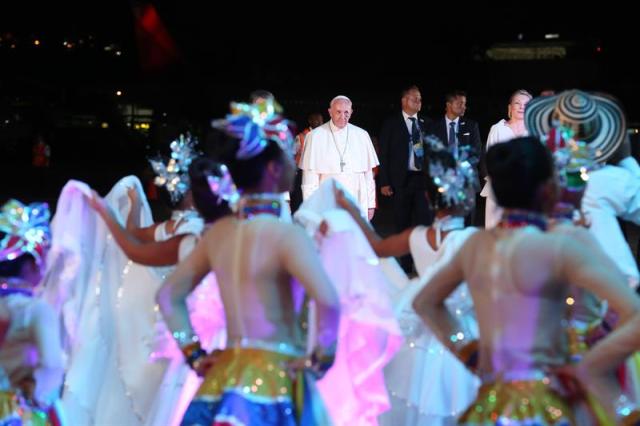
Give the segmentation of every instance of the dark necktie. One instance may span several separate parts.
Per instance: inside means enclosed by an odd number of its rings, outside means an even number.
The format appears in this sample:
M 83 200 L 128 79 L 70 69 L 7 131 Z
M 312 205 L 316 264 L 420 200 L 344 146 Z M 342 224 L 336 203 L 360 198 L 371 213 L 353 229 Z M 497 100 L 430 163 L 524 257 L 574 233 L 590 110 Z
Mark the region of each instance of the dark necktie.
M 448 143 L 449 147 L 454 147 L 456 143 L 456 139 L 455 132 L 456 134 L 455 125 L 455 121 L 454 123 L 453 121 L 449 123 L 450 130 L 449 128 Z
M 421 139 L 420 131 L 415 117 L 408 117 L 411 122 L 411 129 L 410 148 L 410 152 L 412 153 L 414 160 L 414 165 L 417 170 L 422 170 L 422 157 L 418 156 L 414 148 L 414 144 L 420 143 Z
M 455 121 L 454 123 L 453 121 L 449 123 L 450 127 L 449 131 L 448 142 L 449 147 L 453 154 L 456 159 L 458 158 L 458 147 L 456 137 L 456 132 Z

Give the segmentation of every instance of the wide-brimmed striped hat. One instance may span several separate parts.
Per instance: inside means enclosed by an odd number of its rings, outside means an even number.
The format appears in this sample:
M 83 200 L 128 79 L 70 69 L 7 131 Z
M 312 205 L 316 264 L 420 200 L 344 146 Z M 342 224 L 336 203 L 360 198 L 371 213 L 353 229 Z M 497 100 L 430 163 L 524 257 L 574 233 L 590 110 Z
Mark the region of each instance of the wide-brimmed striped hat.
M 531 100 L 526 106 L 525 115 L 525 125 L 532 136 L 546 136 L 552 128 L 558 125 L 573 130 L 575 139 L 586 142 L 590 146 L 597 162 L 603 162 L 610 158 L 626 138 L 626 118 L 621 106 L 616 99 L 608 95 L 600 93 L 589 93 L 578 90 L 569 90 L 554 96 L 539 97 Z

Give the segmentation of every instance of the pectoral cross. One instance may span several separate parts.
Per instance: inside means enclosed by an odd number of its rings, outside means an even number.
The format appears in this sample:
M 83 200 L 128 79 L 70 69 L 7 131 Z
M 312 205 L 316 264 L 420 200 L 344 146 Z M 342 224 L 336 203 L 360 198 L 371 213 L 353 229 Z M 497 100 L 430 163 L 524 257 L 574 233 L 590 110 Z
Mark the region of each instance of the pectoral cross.
M 340 164 L 341 172 L 344 172 L 344 166 L 347 164 L 343 161 L 341 161 Z

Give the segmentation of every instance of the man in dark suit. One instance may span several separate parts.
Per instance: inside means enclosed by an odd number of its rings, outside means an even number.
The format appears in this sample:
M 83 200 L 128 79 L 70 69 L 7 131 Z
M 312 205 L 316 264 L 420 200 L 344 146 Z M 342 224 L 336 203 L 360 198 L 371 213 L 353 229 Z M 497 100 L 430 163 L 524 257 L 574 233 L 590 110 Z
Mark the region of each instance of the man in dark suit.
M 467 147 L 471 149 L 476 159 L 480 159 L 482 146 L 477 122 L 465 118 L 467 96 L 464 91 L 456 90 L 450 92 L 445 95 L 445 112 L 444 116 L 433 121 L 427 129 L 427 134 L 434 135 L 446 144 L 454 147 L 454 154 L 457 155 L 460 151 L 460 147 Z M 475 210 L 467 218 L 467 225 L 471 225 L 475 224 Z
M 433 214 L 430 210 L 425 196 L 424 153 L 422 143 L 429 121 L 417 115 L 422 106 L 422 98 L 418 86 L 411 86 L 402 91 L 401 98 L 402 110 L 390 117 L 384 122 L 379 136 L 380 150 L 379 156 L 380 164 L 378 179 L 382 195 L 392 197 L 396 232 L 400 232 L 410 227 L 419 224 L 429 225 L 433 219 Z M 400 259 L 400 263 L 405 271 L 410 272 L 412 267 L 411 256 L 406 256 Z

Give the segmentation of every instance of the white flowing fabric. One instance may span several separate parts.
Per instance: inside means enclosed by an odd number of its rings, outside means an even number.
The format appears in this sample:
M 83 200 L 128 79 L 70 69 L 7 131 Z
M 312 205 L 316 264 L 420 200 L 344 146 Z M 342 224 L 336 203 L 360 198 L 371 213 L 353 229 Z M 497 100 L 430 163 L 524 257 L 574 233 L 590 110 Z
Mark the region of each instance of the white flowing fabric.
M 185 362 L 177 344 L 163 322 L 157 322 L 159 330 L 152 358 L 157 359 L 161 358 L 168 359 L 170 363 L 159 387 L 146 424 L 154 426 L 175 426 L 179 425 L 189 404 L 203 381 Z M 223 307 L 215 274 L 209 273 L 187 299 L 191 322 L 196 333 L 199 337 L 203 348 L 209 351 L 218 348 L 224 348 L 226 343 L 226 326 Z M 187 249 L 188 253 L 192 250 Z
M 165 399 L 162 404 L 157 401 L 163 386 L 173 389 L 172 396 L 179 396 L 184 374 L 168 375 L 167 370 L 172 360 L 153 354 L 166 345 L 166 327 L 158 324 L 160 316 L 155 303 L 155 295 L 170 268 L 153 268 L 131 262 L 114 241 L 102 220 L 88 205 L 84 195 L 89 193 L 89 188 L 81 182 L 71 181 L 63 188 L 52 224 L 54 237 L 50 269 L 47 274 L 45 297 L 62 311 L 69 363 L 63 396 L 63 403 L 70 425 L 113 425 L 116 418 L 119 425 L 170 424 L 168 414 L 159 422 L 154 410 L 161 406 L 164 414 L 177 405 L 177 401 Z M 105 198 L 121 223 L 125 221 L 130 208 L 128 188 L 135 188 L 142 203 L 139 227 L 152 225 L 151 212 L 138 179 L 130 176 L 119 181 Z M 186 222 L 172 235 L 200 233 L 202 229 L 202 220 Z M 166 385 L 173 377 L 175 386 Z
M 79 247 L 69 244 L 64 248 L 81 249 L 77 251 L 60 250 L 70 260 L 62 263 L 77 266 L 74 277 L 63 281 L 63 286 L 51 293 L 61 302 L 66 333 L 69 338 L 69 368 L 66 379 L 63 401 L 70 424 L 97 425 L 111 425 L 116 417 L 122 425 L 142 425 L 149 408 L 166 367 L 163 363 L 148 363 L 148 357 L 151 352 L 156 314 L 154 310 L 155 293 L 162 278 L 154 269 L 131 263 L 111 237 L 105 224 L 89 206 L 82 194 L 89 192 L 85 184 L 71 181 L 67 184 L 61 193 L 59 205 L 66 208 L 58 209 L 52 223 L 54 233 L 61 235 L 65 242 L 73 240 L 80 241 Z M 127 177 L 118 182 L 105 199 L 121 223 L 127 217 L 130 206 L 127 189 L 134 186 L 142 195 L 142 187 L 135 177 Z M 151 213 L 143 196 L 140 226 L 152 225 Z
M 413 299 L 443 263 L 447 262 L 460 248 L 477 228 L 466 228 L 452 231 L 447 235 L 439 249 L 434 251 L 430 246 L 418 250 L 414 243 L 412 247 L 412 256 L 430 250 L 432 263 L 419 273 L 422 275 L 394 297 L 393 303 L 405 340 L 404 344 L 396 356 L 385 369 L 385 377 L 388 389 L 391 395 L 392 408 L 380 417 L 381 426 L 440 426 L 457 424 L 456 418 L 475 399 L 480 382 L 455 356 L 448 351 L 422 322 L 412 307 Z M 462 284 L 447 299 L 445 303 L 450 312 L 461 322 L 464 338 L 471 339 L 479 337 L 472 300 L 466 285 Z M 423 227 L 421 227 L 423 244 L 427 245 Z
M 402 337 L 391 306 L 391 294 L 397 291 L 395 285 L 389 281 L 380 267 L 379 261 L 359 227 L 346 211 L 337 208 L 333 191 L 334 181 L 325 181 L 314 194 L 302 204 L 294 216 L 300 222 L 313 234 L 322 220 L 326 220 L 329 226 L 329 233 L 319 240 L 319 249 L 322 262 L 340 297 L 342 317 L 339 328 L 338 346 L 335 364 L 317 384 L 318 389 L 334 423 L 338 425 L 378 425 L 377 417 L 390 406 L 383 375 L 383 368 L 392 358 L 402 343 Z
M 56 209 L 56 214 L 51 221 L 52 241 L 47 257 L 47 266 L 40 290 L 44 299 L 59 312 L 64 313 L 61 317 L 63 324 L 62 332 L 67 354 L 77 338 L 78 329 L 81 323 L 80 318 L 84 307 L 82 303 L 90 287 L 87 283 L 91 280 L 92 272 L 89 268 L 85 267 L 95 255 L 95 249 L 98 233 L 93 231 L 101 220 L 88 205 L 85 196 L 90 196 L 91 192 L 90 188 L 82 182 L 71 180 L 65 186 L 61 192 Z M 80 236 L 79 229 L 90 231 Z

